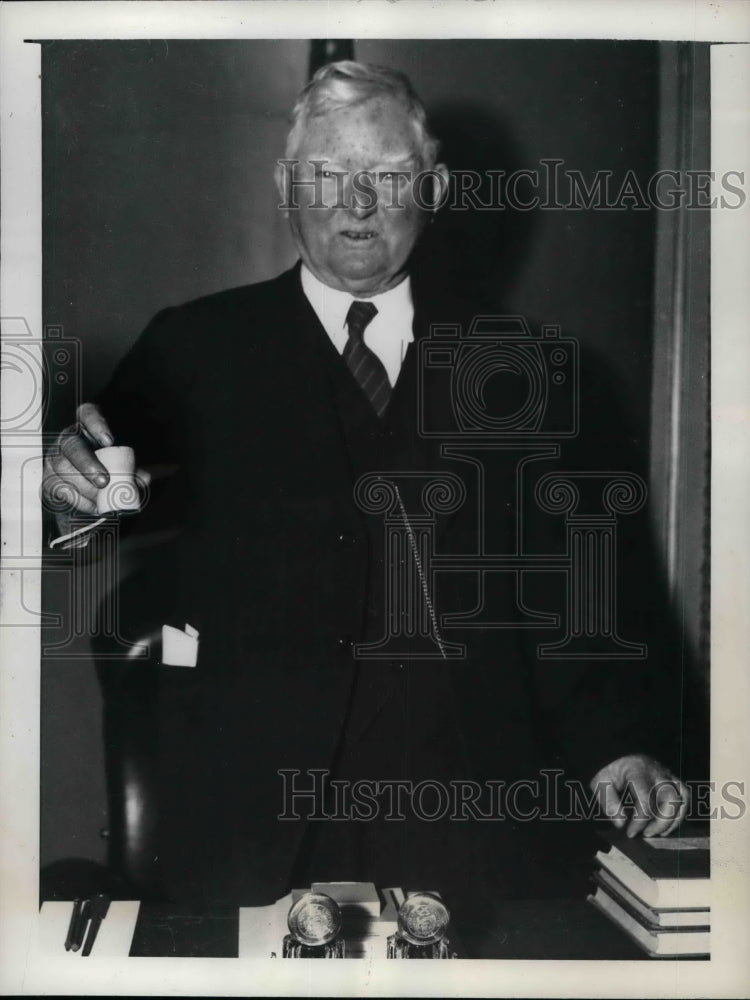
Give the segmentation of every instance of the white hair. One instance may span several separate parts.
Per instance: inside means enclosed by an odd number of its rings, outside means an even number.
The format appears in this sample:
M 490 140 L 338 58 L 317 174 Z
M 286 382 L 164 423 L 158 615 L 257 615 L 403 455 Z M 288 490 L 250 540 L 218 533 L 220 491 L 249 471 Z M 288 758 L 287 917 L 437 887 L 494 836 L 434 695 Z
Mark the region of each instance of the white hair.
M 386 94 L 401 102 L 412 121 L 422 153 L 422 167 L 433 167 L 440 145 L 429 129 L 425 108 L 406 75 L 389 68 L 346 60 L 326 64 L 320 68 L 300 93 L 291 115 L 291 127 L 287 138 L 286 157 L 292 159 L 296 154 L 302 134 L 310 119 L 366 101 L 377 95 Z

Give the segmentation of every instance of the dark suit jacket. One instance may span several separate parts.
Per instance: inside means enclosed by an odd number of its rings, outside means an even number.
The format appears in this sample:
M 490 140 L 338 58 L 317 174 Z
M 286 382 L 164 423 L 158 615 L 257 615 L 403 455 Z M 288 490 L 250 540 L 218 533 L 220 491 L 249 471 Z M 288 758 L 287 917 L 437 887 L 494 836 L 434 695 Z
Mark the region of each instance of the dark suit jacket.
M 220 293 L 158 314 L 121 364 L 99 401 L 117 439 L 134 447 L 140 464 L 171 462 L 180 467 L 169 496 L 182 525 L 174 562 L 153 565 L 147 576 L 155 620 L 196 627 L 201 634 L 198 668 L 138 667 L 156 671 L 157 735 L 155 777 L 160 805 L 155 865 L 168 896 L 250 903 L 268 902 L 283 894 L 305 823 L 277 820 L 283 805 L 279 769 L 331 769 L 356 675 L 351 643 L 376 635 L 383 610 L 378 542 L 382 522 L 364 515 L 353 499 L 354 481 L 366 471 L 445 470 L 463 476 L 468 499 L 460 511 L 440 519 L 438 549 L 459 552 L 476 547 L 476 481 L 469 464 L 440 457 L 440 442 L 422 438 L 417 429 L 417 349 L 412 344 L 382 427 L 304 298 L 296 268 L 271 281 Z M 539 663 L 534 642 L 550 636 L 505 629 L 463 633 L 454 629 L 445 636 L 467 643 L 468 659 L 454 664 L 426 662 L 407 664 L 422 689 L 449 692 L 473 771 L 466 777 L 533 778 L 541 767 L 565 766 L 582 779 L 621 754 L 643 750 L 661 753 L 664 728 L 649 724 L 653 707 L 665 707 L 653 685 L 665 679 L 663 667 L 649 663 Z M 472 315 L 460 302 L 415 283 L 415 336 L 428 336 L 431 323 L 468 322 Z M 444 602 L 448 610 L 471 607 L 477 595 L 474 575 L 448 574 Z M 511 492 L 505 509 L 491 512 L 497 537 L 514 532 L 515 498 Z M 510 587 L 493 599 L 513 602 Z M 449 397 L 429 404 L 450 408 Z

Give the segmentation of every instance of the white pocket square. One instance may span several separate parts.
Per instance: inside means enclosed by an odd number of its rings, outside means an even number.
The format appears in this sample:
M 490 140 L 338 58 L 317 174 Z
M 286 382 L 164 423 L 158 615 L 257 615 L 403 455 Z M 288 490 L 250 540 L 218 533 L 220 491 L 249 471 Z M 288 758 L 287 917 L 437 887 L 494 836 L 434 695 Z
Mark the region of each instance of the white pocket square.
M 162 626 L 162 664 L 186 667 L 195 667 L 197 663 L 199 639 L 198 631 L 186 623 L 184 631 L 168 625 Z

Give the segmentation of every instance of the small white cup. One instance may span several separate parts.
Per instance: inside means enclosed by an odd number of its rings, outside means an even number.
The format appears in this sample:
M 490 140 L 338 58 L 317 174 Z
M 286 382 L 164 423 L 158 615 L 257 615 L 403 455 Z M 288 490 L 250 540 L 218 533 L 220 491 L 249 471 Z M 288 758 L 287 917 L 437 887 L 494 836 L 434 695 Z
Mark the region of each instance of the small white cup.
M 141 507 L 141 498 L 135 476 L 136 466 L 134 450 L 130 447 L 124 446 L 112 446 L 96 450 L 95 455 L 111 476 L 108 485 L 99 489 L 96 504 L 98 513 L 103 514 L 121 511 L 138 511 Z

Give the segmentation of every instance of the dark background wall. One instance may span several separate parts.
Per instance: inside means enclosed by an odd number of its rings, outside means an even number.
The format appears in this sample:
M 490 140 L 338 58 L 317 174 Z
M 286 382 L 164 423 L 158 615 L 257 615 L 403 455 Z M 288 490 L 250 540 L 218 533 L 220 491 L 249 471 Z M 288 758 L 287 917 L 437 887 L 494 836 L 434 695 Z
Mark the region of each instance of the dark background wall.
M 308 72 L 309 42 L 275 41 L 45 42 L 43 60 L 44 318 L 81 342 L 84 398 L 97 391 L 154 311 L 224 287 L 270 278 L 296 259 L 271 181 L 275 158 L 282 153 L 288 112 Z M 630 168 L 647 178 L 656 163 L 659 49 L 653 43 L 549 41 L 368 41 L 355 43 L 356 57 L 406 70 L 425 101 L 444 142 L 448 165 L 460 169 L 535 169 L 543 157 L 558 158 L 590 179 L 597 170 L 610 170 L 621 180 Z M 622 384 L 638 437 L 649 438 L 654 220 L 652 211 L 442 213 L 433 239 L 457 250 L 465 276 L 497 291 L 510 311 L 525 313 L 532 323 L 559 323 L 565 333 L 601 347 Z M 100 743 L 101 703 L 84 636 L 61 655 L 44 663 L 42 713 L 42 864 L 67 856 L 103 858 L 106 813 Z M 45 590 L 46 609 L 66 614 L 69 575 L 48 573 Z M 63 389 L 51 399 L 49 428 L 61 426 L 73 396 Z

